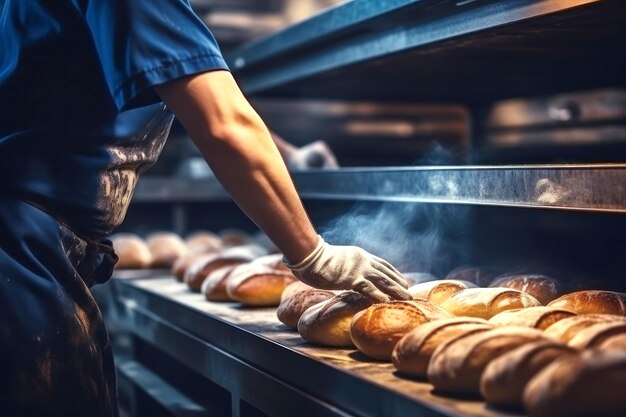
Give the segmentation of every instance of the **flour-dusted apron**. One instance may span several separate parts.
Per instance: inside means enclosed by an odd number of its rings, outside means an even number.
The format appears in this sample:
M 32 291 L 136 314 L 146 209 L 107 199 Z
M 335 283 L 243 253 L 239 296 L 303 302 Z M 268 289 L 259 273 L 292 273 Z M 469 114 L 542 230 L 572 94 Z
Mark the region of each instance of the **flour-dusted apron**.
M 95 155 L 108 155 L 107 162 L 90 178 L 76 178 L 76 183 L 81 185 L 93 183 L 95 189 L 85 190 L 84 197 L 93 199 L 93 207 L 77 212 L 77 207 L 88 202 L 69 195 L 69 205 L 64 207 L 62 195 L 72 189 L 72 178 L 59 173 L 58 160 L 47 162 L 45 153 L 34 153 L 39 170 L 12 173 L 14 179 L 13 186 L 0 188 L 0 414 L 8 416 L 66 417 L 104 417 L 117 416 L 115 372 L 109 339 L 99 310 L 89 288 L 108 279 L 117 259 L 105 235 L 123 220 L 140 172 L 155 161 L 161 151 L 174 117 L 161 103 L 143 110 L 140 119 L 145 122 L 140 128 L 129 131 L 122 128 Z M 53 199 L 36 192 L 39 188 L 28 186 L 34 182 L 60 191 L 60 197 Z M 37 178 L 48 170 L 50 175 Z M 64 177 L 64 183 L 54 183 Z

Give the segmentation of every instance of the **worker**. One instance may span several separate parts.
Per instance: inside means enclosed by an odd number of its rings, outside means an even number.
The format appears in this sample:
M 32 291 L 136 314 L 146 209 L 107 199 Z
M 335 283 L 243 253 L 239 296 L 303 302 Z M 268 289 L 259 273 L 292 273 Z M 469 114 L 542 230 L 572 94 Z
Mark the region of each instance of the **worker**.
M 237 86 L 209 30 L 193 12 L 187 0 L 5 0 L 0 21 L 0 310 L 0 415 L 19 416 L 117 416 L 114 362 L 107 333 L 89 288 L 110 278 L 116 257 L 107 238 L 123 220 L 139 175 L 158 158 L 175 114 L 222 184 L 242 210 L 259 226 L 283 253 L 285 262 L 299 279 L 313 286 L 328 289 L 352 289 L 378 301 L 409 298 L 405 282 L 395 267 L 357 247 L 330 245 L 318 236 L 307 216 L 270 133 Z

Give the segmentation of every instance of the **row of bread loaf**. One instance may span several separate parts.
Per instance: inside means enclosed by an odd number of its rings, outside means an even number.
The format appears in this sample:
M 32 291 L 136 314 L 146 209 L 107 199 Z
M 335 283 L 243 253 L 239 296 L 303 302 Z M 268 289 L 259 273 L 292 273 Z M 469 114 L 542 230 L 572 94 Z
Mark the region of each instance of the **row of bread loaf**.
M 415 300 L 374 304 L 352 291 L 337 295 L 296 284 L 289 286 L 277 311 L 278 318 L 288 326 L 295 327 L 304 339 L 315 344 L 338 347 L 357 347 L 364 355 L 377 360 L 392 361 L 399 374 L 430 381 L 441 394 L 481 395 L 491 404 L 508 407 L 524 405 L 531 416 L 569 415 L 592 415 L 610 412 L 618 416 L 626 410 L 626 396 L 621 395 L 626 377 L 626 298 L 624 294 L 608 291 L 581 291 L 558 296 L 558 283 L 548 277 L 526 276 L 500 278 L 491 284 L 505 287 L 478 288 L 468 281 L 440 280 L 418 284 L 409 289 Z M 580 392 L 588 379 L 595 382 L 594 390 Z M 597 404 L 593 396 L 601 396 L 603 403 Z M 534 296 L 514 288 L 519 287 L 531 292 Z M 542 306 L 538 299 L 549 305 Z
M 304 339 L 312 343 L 338 347 L 357 347 L 363 354 L 378 360 L 392 360 L 399 373 L 429 380 L 438 392 L 481 394 L 490 404 L 512 406 L 524 403 L 531 416 L 555 415 L 554 409 L 571 396 L 580 401 L 588 401 L 590 395 L 576 395 L 583 378 L 592 378 L 607 398 L 602 411 L 594 402 L 577 405 L 576 409 L 596 412 L 622 410 L 624 405 L 615 394 L 616 381 L 624 377 L 625 345 L 624 295 L 607 291 L 587 291 L 559 296 L 561 289 L 556 280 L 540 275 L 504 276 L 490 283 L 491 288 L 478 288 L 476 283 L 485 284 L 486 276 L 478 267 L 457 269 L 448 277 L 465 279 L 432 280 L 409 288 L 415 300 L 375 304 L 352 291 L 340 293 L 312 288 L 298 282 L 282 263 L 280 255 L 267 255 L 267 249 L 251 244 L 216 248 L 198 247 L 188 250 L 174 262 L 173 273 L 193 291 L 202 291 L 207 299 L 213 301 L 235 300 L 251 306 L 279 305 L 277 315 L 281 321 L 297 330 Z M 564 369 L 581 369 L 565 376 L 553 376 Z M 561 381 L 567 388 L 550 394 L 551 387 L 560 387 Z M 421 273 L 418 280 L 435 278 Z M 560 361 L 571 361 L 559 367 Z
M 111 237 L 112 244 L 119 259 L 116 265 L 117 269 L 169 268 L 180 258 L 192 253 L 200 252 L 215 252 L 222 249 L 247 243 L 252 239 L 246 233 L 235 229 L 225 229 L 218 234 L 208 231 L 197 231 L 187 235 L 184 239 L 176 233 L 163 231 L 149 234 L 145 239 L 134 233 L 118 233 Z
M 292 273 L 282 262 L 282 255 L 269 253 L 275 250 L 267 239 L 254 239 L 240 231 L 229 229 L 219 235 L 209 232 L 197 232 L 190 235 L 184 240 L 176 234 L 169 232 L 160 232 L 149 235 L 145 241 L 136 235 L 127 233 L 118 234 L 112 238 L 114 247 L 119 257 L 118 268 L 122 269 L 148 267 L 171 268 L 172 273 L 179 281 L 183 281 L 191 291 L 203 293 L 209 301 L 237 301 L 250 306 L 278 306 L 282 292 L 286 286 L 296 280 Z

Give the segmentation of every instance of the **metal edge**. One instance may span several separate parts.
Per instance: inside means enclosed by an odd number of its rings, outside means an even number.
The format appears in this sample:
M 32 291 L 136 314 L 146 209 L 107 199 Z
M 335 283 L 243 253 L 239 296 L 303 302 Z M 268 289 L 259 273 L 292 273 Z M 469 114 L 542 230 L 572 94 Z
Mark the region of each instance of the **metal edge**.
M 249 60 L 243 52 L 229 56 L 229 63 L 235 70 L 248 71 L 250 75 L 243 72 L 238 77 L 243 89 L 249 94 L 256 94 L 269 89 L 324 72 L 388 55 L 471 34 L 476 32 L 567 10 L 600 1 L 601 0 L 577 0 L 570 2 L 551 0 L 538 1 L 532 0 L 517 0 L 461 3 L 450 13 L 436 20 L 429 20 L 403 25 L 352 39 L 344 39 L 331 45 L 311 49 L 295 57 L 286 51 L 280 66 L 275 65 L 266 70 L 246 64 Z M 270 41 L 277 43 L 298 27 L 293 27 L 290 32 L 288 29 L 254 48 L 256 53 L 266 47 Z M 411 8 L 426 7 L 428 2 L 416 2 L 410 4 Z M 323 14 L 314 19 L 305 23 L 322 22 L 324 17 L 332 17 Z M 278 57 L 268 56 L 274 60 Z

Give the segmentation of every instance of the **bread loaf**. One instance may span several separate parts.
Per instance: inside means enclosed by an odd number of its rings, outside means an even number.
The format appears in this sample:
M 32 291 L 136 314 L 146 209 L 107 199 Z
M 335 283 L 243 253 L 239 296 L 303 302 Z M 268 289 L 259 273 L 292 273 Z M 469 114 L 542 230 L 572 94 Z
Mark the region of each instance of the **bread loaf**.
M 550 340 L 538 340 L 523 345 L 504 354 L 489 362 L 482 374 L 480 380 L 480 393 L 487 402 L 494 405 L 506 407 L 518 407 L 522 405 L 522 399 L 523 391 L 528 381 L 546 366 L 553 361 L 564 355 L 576 354 L 576 350 L 561 343 Z
M 529 382 L 524 390 L 523 397 L 524 405 L 530 417 L 537 417 L 622 416 L 626 415 L 626 396 L 623 391 L 626 386 L 626 351 L 618 350 L 605 350 L 589 349 L 577 355 L 566 355 L 551 363 L 541 371 Z
M 478 394 L 481 374 L 489 362 L 497 357 L 522 345 L 534 341 L 544 339 L 543 333 L 536 329 L 512 326 L 492 329 L 456 339 L 437 348 L 433 354 L 427 370 L 428 379 L 438 392 L 460 394 Z
M 241 230 L 237 229 L 225 229 L 219 232 L 219 237 L 221 238 L 223 247 L 225 248 L 246 245 L 250 242 L 250 236 L 245 232 Z
M 213 271 L 219 268 L 226 266 L 238 265 L 250 262 L 260 255 L 264 254 L 262 249 L 255 246 L 247 245 L 224 249 L 218 253 L 208 254 L 202 256 L 195 260 L 186 270 L 184 277 L 184 281 L 192 291 L 200 291 L 203 282 L 208 275 Z
M 390 361 L 393 349 L 400 338 L 413 329 L 422 324 L 434 320 L 449 317 L 449 314 L 440 308 L 424 300 L 413 300 L 409 301 L 393 301 L 376 304 L 356 314 L 351 322 L 350 333 L 353 343 L 362 353 L 371 358 L 381 360 Z
M 614 335 L 607 338 L 600 343 L 598 347 L 600 349 L 617 349 L 626 351 L 626 334 L 620 333 L 621 334 Z
M 577 315 L 567 310 L 557 309 L 545 306 L 535 306 L 521 309 L 517 309 L 504 311 L 492 317 L 489 322 L 497 326 L 504 326 L 509 325 L 516 326 L 531 327 L 543 330 L 560 320 Z
M 501 287 L 515 289 L 524 292 L 533 296 L 543 305 L 545 305 L 557 298 L 562 293 L 560 283 L 555 279 L 542 275 L 509 275 L 496 278 L 490 285 L 490 287 Z
M 314 288 L 300 281 L 295 281 L 287 286 L 281 295 L 281 303 L 286 299 L 299 292 L 314 289 Z
M 437 280 L 433 281 L 420 283 L 409 287 L 408 291 L 414 299 L 424 299 L 429 301 L 434 304 L 439 305 L 456 293 L 464 289 L 477 287 L 476 285 L 468 281 L 452 280 Z
M 609 338 L 621 334 L 626 334 L 626 322 L 614 321 L 616 322 L 598 323 L 594 324 L 578 332 L 569 342 L 569 346 L 578 349 L 584 349 L 596 347 L 600 345 Z
M 226 287 L 226 283 L 228 279 L 235 270 L 242 265 L 228 265 L 214 270 L 208 274 L 202 283 L 201 288 L 201 292 L 208 301 L 232 301 L 233 299 L 227 294 Z
M 357 293 L 349 291 L 337 295 L 325 302 L 314 305 L 305 311 L 299 319 L 297 327 L 299 334 L 307 341 L 311 343 L 325 346 L 338 347 L 353 347 L 353 343 L 350 337 L 350 324 L 354 315 L 372 305 L 371 300 Z
M 297 279 L 290 272 L 286 272 L 253 263 L 232 271 L 226 282 L 226 292 L 231 299 L 238 301 L 247 306 L 278 306 L 280 302 L 280 298 L 283 291 L 288 285 Z
M 119 258 L 115 269 L 139 269 L 149 267 L 152 262 L 152 256 L 148 247 L 144 240 L 137 235 L 129 233 L 119 233 L 112 236 L 111 239 L 115 252 Z
M 458 316 L 468 316 L 477 317 L 488 319 L 501 312 L 507 310 L 536 306 L 541 304 L 533 297 L 520 291 L 506 288 L 472 288 L 459 291 L 441 304 L 442 308 L 452 314 Z
M 582 330 L 597 323 L 616 322 L 614 321 L 626 322 L 626 318 L 619 316 L 607 314 L 585 314 L 564 319 L 557 322 L 545 329 L 546 336 L 559 340 L 564 343 L 567 343 Z
M 146 242 L 152 255 L 152 261 L 151 266 L 157 268 L 171 268 L 175 261 L 187 252 L 187 248 L 185 242 L 177 234 L 169 232 L 158 232 L 147 237 Z
M 189 235 L 185 238 L 185 242 L 187 246 L 190 251 L 195 250 L 201 250 L 207 252 L 215 252 L 219 251 L 222 247 L 222 241 L 220 237 L 216 234 L 208 231 L 198 231 Z
M 187 269 L 192 263 L 206 255 L 214 254 L 216 251 L 208 251 L 203 248 L 195 248 L 190 250 L 184 255 L 180 257 L 176 260 L 172 266 L 171 271 L 175 278 L 179 281 L 183 281 L 185 273 Z
M 270 254 L 268 255 L 260 256 L 252 261 L 254 264 L 262 266 L 273 269 L 276 269 L 291 274 L 291 270 L 282 262 L 282 254 Z
M 495 327 L 483 319 L 470 317 L 456 317 L 435 320 L 424 324 L 412 330 L 399 340 L 392 353 L 392 361 L 395 368 L 402 374 L 426 379 L 426 373 L 432 354 L 437 347 L 461 335 L 468 335 L 473 333 L 490 329 Z
M 335 293 L 326 290 L 314 289 L 307 290 L 298 292 L 287 298 L 281 301 L 276 313 L 279 320 L 286 325 L 292 328 L 296 329 L 299 320 L 302 315 L 308 308 L 325 301 L 335 296 Z
M 572 311 L 578 314 L 605 314 L 626 315 L 626 309 L 625 305 L 626 299 L 626 294 L 612 291 L 594 290 L 587 290 L 566 294 L 547 304 L 552 307 L 559 308 Z

